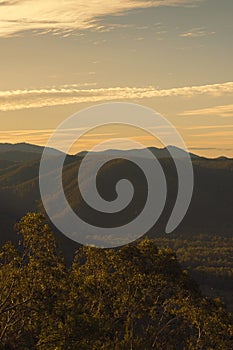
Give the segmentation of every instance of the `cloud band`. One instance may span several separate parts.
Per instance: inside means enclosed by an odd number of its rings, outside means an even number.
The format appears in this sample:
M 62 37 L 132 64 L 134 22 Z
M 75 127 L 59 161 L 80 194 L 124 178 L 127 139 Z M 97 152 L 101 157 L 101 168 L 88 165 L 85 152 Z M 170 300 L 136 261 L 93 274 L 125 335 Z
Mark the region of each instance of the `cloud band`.
M 68 87 L 45 89 L 22 90 L 6 91 L 0 91 L 0 111 L 10 111 L 26 109 L 73 104 L 102 102 L 106 101 L 135 100 L 149 98 L 182 97 L 190 97 L 200 95 L 204 95 L 219 96 L 233 93 L 233 82 L 227 82 L 218 84 L 174 88 L 168 89 L 158 89 L 152 86 L 146 87 L 120 87 L 81 89 L 74 86 Z

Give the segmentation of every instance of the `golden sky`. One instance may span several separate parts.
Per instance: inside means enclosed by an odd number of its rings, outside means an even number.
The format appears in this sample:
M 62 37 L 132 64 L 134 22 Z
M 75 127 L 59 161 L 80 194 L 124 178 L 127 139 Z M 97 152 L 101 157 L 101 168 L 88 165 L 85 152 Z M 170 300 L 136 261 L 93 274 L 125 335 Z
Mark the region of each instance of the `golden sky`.
M 183 137 L 190 151 L 212 157 L 222 155 L 233 157 L 233 47 L 232 43 L 233 29 L 232 19 L 233 11 L 233 0 L 93 0 L 88 1 L 80 0 L 0 0 L 0 119 L 1 123 L 0 142 L 28 142 L 44 145 L 56 126 L 71 114 L 97 103 L 116 101 L 134 102 L 153 108 L 173 123 Z M 104 139 L 118 137 L 122 135 L 139 140 L 146 145 L 158 145 L 156 140 L 134 129 L 128 129 L 124 131 L 109 126 L 85 135 L 75 147 L 80 151 L 89 148 Z M 116 147 L 125 145 L 116 142 Z

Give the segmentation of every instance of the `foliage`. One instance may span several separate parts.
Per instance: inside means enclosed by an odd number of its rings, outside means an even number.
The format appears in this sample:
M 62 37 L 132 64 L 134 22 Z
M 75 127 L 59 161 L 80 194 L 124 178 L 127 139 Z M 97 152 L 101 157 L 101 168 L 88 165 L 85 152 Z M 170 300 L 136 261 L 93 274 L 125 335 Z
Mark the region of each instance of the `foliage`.
M 146 350 L 153 349 L 180 350 L 208 350 L 215 349 L 228 350 L 233 348 L 233 329 L 231 320 L 220 301 L 202 297 L 198 287 L 186 271 L 182 270 L 172 249 L 158 249 L 151 240 L 146 240 L 114 250 L 107 250 L 88 247 L 83 247 L 78 250 L 72 265 L 67 268 L 60 253 L 53 234 L 41 214 L 30 213 L 19 222 L 16 229 L 21 237 L 20 246 L 16 248 L 8 242 L 2 249 L 0 255 L 0 349 L 9 350 L 60 350 L 65 349 L 90 350 Z
M 212 297 L 218 297 L 224 300 L 227 306 L 229 311 L 233 312 L 233 300 L 232 296 L 233 284 L 233 236 L 226 237 L 204 234 L 193 235 L 192 238 L 187 238 L 186 234 L 174 235 L 173 234 L 168 237 L 158 237 L 153 241 L 162 248 L 167 247 L 175 251 L 182 266 L 189 271 L 192 276 L 199 284 L 203 293 Z

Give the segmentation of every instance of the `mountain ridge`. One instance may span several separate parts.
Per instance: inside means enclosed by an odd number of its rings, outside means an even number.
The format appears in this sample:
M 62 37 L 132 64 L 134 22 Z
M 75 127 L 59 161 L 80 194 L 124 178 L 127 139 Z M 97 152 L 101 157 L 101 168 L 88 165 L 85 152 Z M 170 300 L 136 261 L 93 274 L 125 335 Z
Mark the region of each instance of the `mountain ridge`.
M 174 249 L 178 248 L 178 253 L 186 268 L 193 269 L 193 273 L 205 291 L 207 290 L 209 295 L 223 297 L 233 311 L 232 294 L 232 286 L 233 262 L 230 257 L 233 256 L 232 242 L 233 224 L 232 220 L 233 202 L 233 160 L 225 158 L 209 159 L 197 156 L 191 158 L 194 172 L 194 191 L 192 201 L 183 221 L 175 231 L 169 235 L 165 234 L 165 229 L 176 199 L 178 186 L 177 181 L 177 174 L 174 162 L 171 157 L 157 157 L 166 175 L 168 192 L 166 205 L 160 218 L 154 227 L 146 235 L 163 245 L 171 244 Z M 65 195 L 72 208 L 80 217 L 94 225 L 102 227 L 120 226 L 130 221 L 139 214 L 145 204 L 147 187 L 143 175 L 134 164 L 123 159 L 107 162 L 101 169 L 97 178 L 97 186 L 101 196 L 106 200 L 112 201 L 116 197 L 115 186 L 120 179 L 125 178 L 129 179 L 135 190 L 133 199 L 126 209 L 115 215 L 103 215 L 93 210 L 87 206 L 80 195 L 77 178 L 79 167 L 84 155 L 68 155 L 65 160 L 63 172 L 63 184 Z M 39 180 L 40 153 L 26 152 L 36 157 L 25 160 L 22 156 L 21 161 L 0 160 L 0 245 L 10 241 L 17 243 L 19 238 L 14 231 L 14 224 L 28 212 L 44 212 L 40 197 Z M 72 241 L 54 227 L 54 231 L 67 260 L 71 261 L 74 253 L 79 247 L 78 243 Z M 91 169 L 85 178 L 85 186 L 88 186 L 93 179 Z M 206 257 L 206 252 L 213 243 L 214 251 Z M 180 249 L 181 245 L 189 247 L 189 253 L 187 252 L 188 248 Z M 63 218 L 64 214 L 61 210 L 58 214 Z M 58 201 L 56 193 L 53 200 Z M 0 152 L 0 156 L 9 153 Z M 219 292 L 214 292 L 217 286 Z M 146 162 L 152 162 L 148 158 Z M 157 152 L 161 154 L 161 150 Z
M 85 150 L 78 152 L 74 154 L 67 154 L 67 156 L 71 156 L 84 157 L 88 153 L 99 155 L 115 155 L 118 153 L 127 155 L 132 156 L 140 156 L 141 152 L 143 155 L 143 150 L 147 149 L 152 152 L 152 154 L 159 158 L 167 158 L 171 156 L 170 151 L 177 154 L 178 157 L 188 153 L 192 159 L 221 160 L 233 160 L 225 156 L 222 156 L 210 158 L 203 156 L 198 155 L 191 152 L 187 152 L 180 148 L 170 145 L 166 147 L 162 148 L 152 146 L 139 149 L 125 149 L 127 150 L 111 149 L 94 152 Z M 13 162 L 31 160 L 35 159 L 41 156 L 46 146 L 42 146 L 25 142 L 20 143 L 0 143 L 0 161 L 11 161 Z M 65 154 L 55 148 L 47 148 L 51 151 L 51 156 L 60 156 Z M 1 162 L 0 167 L 1 169 Z

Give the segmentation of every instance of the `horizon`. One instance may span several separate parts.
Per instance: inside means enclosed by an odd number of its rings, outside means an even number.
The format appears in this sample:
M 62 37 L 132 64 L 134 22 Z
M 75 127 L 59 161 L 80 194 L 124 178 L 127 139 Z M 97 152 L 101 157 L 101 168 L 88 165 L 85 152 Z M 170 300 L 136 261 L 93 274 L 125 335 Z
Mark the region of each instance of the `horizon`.
M 153 146 L 152 144 L 152 146 L 136 148 L 103 148 L 102 150 L 96 151 L 90 151 L 92 153 L 102 153 L 111 151 L 115 152 L 120 151 L 126 151 L 124 152 L 131 151 L 138 151 L 142 150 L 146 148 L 148 149 L 163 150 L 173 147 L 185 152 L 187 151 L 183 149 L 172 145 L 170 145 L 161 147 Z M 213 160 L 223 158 L 230 160 L 232 160 L 233 158 L 222 155 L 215 157 L 207 157 L 201 154 L 199 154 L 189 149 L 187 149 L 188 153 L 199 157 L 208 159 Z M 0 142 L 0 146 L 3 145 L 15 146 L 20 145 L 32 146 L 44 148 L 46 147 L 46 145 L 34 144 L 26 142 L 11 143 L 7 142 L 4 143 Z M 78 155 L 82 153 L 86 153 L 90 152 L 88 150 L 84 149 L 84 150 L 76 152 L 77 153 L 67 153 L 67 155 L 73 156 Z M 48 147 L 56 151 L 59 149 Z

